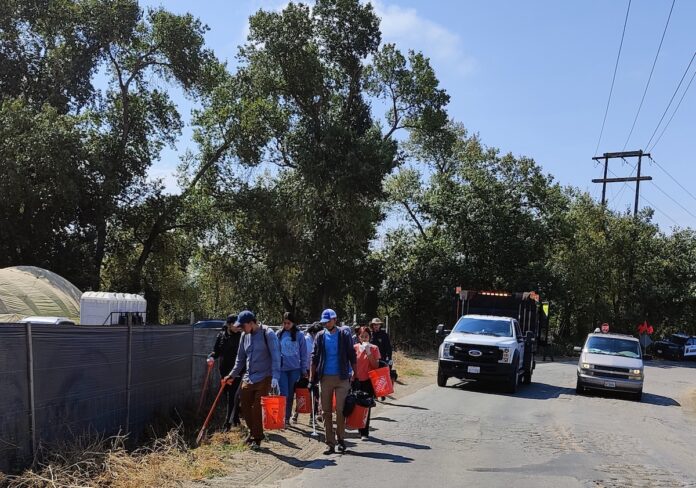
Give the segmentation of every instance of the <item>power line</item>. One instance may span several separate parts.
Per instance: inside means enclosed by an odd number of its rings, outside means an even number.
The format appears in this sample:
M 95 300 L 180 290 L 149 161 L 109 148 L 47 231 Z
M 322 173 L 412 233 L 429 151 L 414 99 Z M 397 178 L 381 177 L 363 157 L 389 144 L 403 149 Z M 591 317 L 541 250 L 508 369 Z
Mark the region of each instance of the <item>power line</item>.
M 677 226 L 679 227 L 680 225 L 677 221 L 668 214 L 660 209 L 643 195 L 642 197 L 653 209 L 657 211 L 663 215 L 671 221 Z
M 653 181 L 654 186 L 663 194 L 677 205 L 689 215 L 693 218 L 696 219 L 696 215 L 689 210 L 673 197 Z
M 620 44 L 616 60 L 613 76 L 608 99 L 601 129 L 596 148 L 594 152 L 596 155 L 599 148 L 603 134 L 607 117 L 614 86 L 624 39 L 629 14 L 631 5 L 631 0 L 629 0 L 624 23 Z
M 683 190 L 692 198 L 696 201 L 696 196 L 693 194 L 685 187 L 675 178 L 661 165 L 655 160 L 651 157 L 650 158 L 653 163 L 654 163 L 668 176 Z
M 675 109 L 670 118 L 664 127 L 658 138 L 652 146 L 653 149 L 659 142 L 666 131 L 669 125 L 676 114 L 681 104 L 693 81 L 696 76 L 696 69 L 691 77 L 691 78 L 678 103 Z
M 696 52 L 695 51 L 683 75 L 672 96 L 655 129 L 648 142 L 644 147 L 648 148 L 663 121 L 665 116 L 670 108 L 672 103 L 688 72 L 696 56 Z
M 669 24 L 676 0 L 673 0 L 657 51 L 655 56 L 649 76 L 636 114 L 631 128 L 623 148 L 625 150 L 629 142 L 635 127 L 645 99 L 653 74 L 661 49 Z
M 619 192 L 616 197 L 617 202 L 619 198 L 622 195 L 626 188 L 628 188 L 628 184 L 624 183 L 624 185 L 620 188 Z M 630 174 L 629 173 L 629 177 L 632 177 L 636 168 L 637 164 L 636 165 L 632 165 L 632 170 Z M 629 164 L 630 166 L 630 163 L 626 163 Z
M 641 198 L 645 201 L 655 210 L 663 215 L 677 226 L 681 225 L 670 215 L 662 210 L 653 203 L 643 194 Z M 613 171 L 609 169 L 609 173 L 616 177 L 619 177 Z M 628 187 L 628 183 L 624 182 L 624 187 Z M 635 165 L 634 168 L 635 170 Z

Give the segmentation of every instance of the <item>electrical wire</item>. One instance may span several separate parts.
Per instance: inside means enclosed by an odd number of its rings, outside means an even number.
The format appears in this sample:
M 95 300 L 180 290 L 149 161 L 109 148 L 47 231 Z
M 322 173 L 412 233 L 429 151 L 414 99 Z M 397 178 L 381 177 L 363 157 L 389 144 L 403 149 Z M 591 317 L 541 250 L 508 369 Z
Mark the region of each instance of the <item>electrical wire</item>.
M 654 71 L 668 27 L 676 0 L 673 0 L 657 51 L 653 63 L 646 85 L 631 128 L 623 148 L 622 150 L 625 151 L 631 138 L 644 102 Z
M 649 159 L 654 163 L 668 176 L 683 190 L 693 199 L 696 201 L 696 196 L 693 194 L 685 187 L 674 177 L 661 165 L 651 156 L 649 156 Z
M 672 103 L 680 88 L 693 62 L 696 57 L 696 53 L 695 51 L 681 78 L 679 83 L 676 88 L 667 106 L 660 119 L 648 142 L 644 147 L 649 147 L 654 137 L 661 125 L 664 118 L 672 104 Z
M 600 145 L 604 130 L 609 108 L 614 86 L 619 63 L 621 53 L 625 35 L 627 23 L 629 15 L 631 4 L 631 0 L 629 0 L 628 3 L 620 44 L 617 56 L 613 75 L 609 94 L 602 125 L 596 148 L 594 152 L 596 155 Z
M 673 197 L 659 186 L 658 184 L 653 181 L 652 180 L 653 185 L 662 193 L 668 198 L 672 201 L 689 215 L 693 218 L 696 219 L 696 215 L 689 210 Z
M 644 194 L 640 194 L 640 198 L 646 202 L 655 210 L 663 215 L 677 226 L 681 225 L 670 215 L 662 210 L 653 203 L 647 198 L 646 198 Z M 609 168 L 608 172 L 614 176 L 618 178 L 619 176 L 611 170 Z M 623 182 L 623 187 L 628 187 L 628 182 Z M 637 165 L 633 167 L 635 168 Z
M 691 78 L 682 95 L 675 109 L 670 118 L 664 127 L 662 131 L 656 140 L 653 144 L 651 149 L 655 148 L 655 147 L 660 141 L 665 132 L 676 114 L 690 87 L 696 76 L 696 69 L 691 77 Z

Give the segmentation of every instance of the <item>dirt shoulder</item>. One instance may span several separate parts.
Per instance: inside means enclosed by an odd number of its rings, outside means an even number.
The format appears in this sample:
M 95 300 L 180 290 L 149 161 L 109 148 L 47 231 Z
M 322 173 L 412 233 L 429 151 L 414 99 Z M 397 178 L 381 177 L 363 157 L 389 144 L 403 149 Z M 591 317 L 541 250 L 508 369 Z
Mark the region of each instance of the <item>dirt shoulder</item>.
M 334 464 L 341 461 L 335 458 L 327 458 L 321 454 L 325 447 L 323 443 L 323 428 L 317 425 L 318 438 L 311 437 L 312 429 L 310 415 L 300 415 L 299 422 L 290 426 L 285 431 L 267 432 L 268 442 L 264 442 L 262 451 L 220 452 L 222 462 L 226 465 L 227 474 L 223 476 L 186 484 L 189 488 L 216 487 L 276 486 L 280 481 L 297 475 L 302 469 L 315 462 Z M 395 356 L 395 367 L 399 375 L 394 394 L 387 399 L 386 403 L 405 397 L 424 387 L 435 383 L 437 364 L 434 356 L 406 355 L 398 353 Z M 348 431 L 348 442 L 355 442 L 358 436 L 356 431 Z M 376 417 L 384 407 L 380 403 L 372 412 Z

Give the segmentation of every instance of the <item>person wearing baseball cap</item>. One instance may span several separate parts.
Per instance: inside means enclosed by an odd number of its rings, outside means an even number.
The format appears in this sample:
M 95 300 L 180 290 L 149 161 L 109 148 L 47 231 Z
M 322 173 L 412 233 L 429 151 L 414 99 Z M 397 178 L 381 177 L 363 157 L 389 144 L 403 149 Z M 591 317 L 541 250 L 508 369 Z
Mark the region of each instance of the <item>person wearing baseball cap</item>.
M 346 397 L 349 393 L 351 377 L 356 369 L 356 356 L 350 327 L 337 326 L 337 313 L 331 309 L 327 309 L 322 312 L 320 321 L 325 328 L 316 334 L 312 360 L 310 380 L 314 385 L 318 381 L 321 385 L 321 399 L 327 449 L 325 455 L 333 454 L 338 444 L 338 450 L 341 454 L 346 451 L 345 438 L 345 420 L 343 414 L 343 409 Z M 334 394 L 336 398 L 336 430 L 334 433 L 333 424 L 332 406 Z
M 246 310 L 239 313 L 237 323 L 244 331 L 240 341 L 240 345 L 235 365 L 231 373 L 225 378 L 229 382 L 243 374 L 240 398 L 243 416 L 249 429 L 250 433 L 246 440 L 253 450 L 258 450 L 263 437 L 263 425 L 262 420 L 261 397 L 268 395 L 271 389 L 278 390 L 279 384 L 281 357 L 277 336 L 272 330 L 259 324 L 255 315 L 250 311 Z
M 380 318 L 373 318 L 370 323 L 372 331 L 371 343 L 377 346 L 379 350 L 381 359 L 383 361 L 388 365 L 391 370 L 393 364 L 392 357 L 393 351 L 391 342 L 388 334 L 381 328 L 383 323 Z M 384 396 L 380 400 L 385 401 Z
M 231 372 L 235 364 L 241 336 L 242 329 L 236 324 L 237 320 L 237 315 L 228 315 L 225 326 L 218 334 L 216 338 L 213 350 L 208 356 L 207 361 L 210 368 L 216 359 L 218 361 L 218 365 L 221 378 L 223 378 Z M 240 422 L 239 413 L 240 413 L 239 390 L 239 382 L 233 382 L 226 390 L 226 394 L 228 402 L 224 426 L 224 430 L 229 430 L 231 426 L 239 426 Z

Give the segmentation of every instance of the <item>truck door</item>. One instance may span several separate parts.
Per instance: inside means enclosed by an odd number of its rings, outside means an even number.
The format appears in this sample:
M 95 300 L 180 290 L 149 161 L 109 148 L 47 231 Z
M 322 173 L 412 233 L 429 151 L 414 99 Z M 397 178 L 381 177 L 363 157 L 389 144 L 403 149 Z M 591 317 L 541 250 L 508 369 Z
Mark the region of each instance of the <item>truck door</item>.
M 523 361 L 525 360 L 525 348 L 524 337 L 521 331 L 520 325 L 517 320 L 513 320 L 515 331 L 515 333 L 519 348 L 520 360 Z

